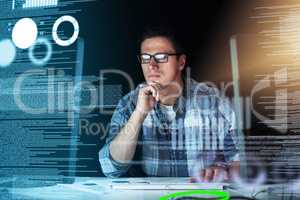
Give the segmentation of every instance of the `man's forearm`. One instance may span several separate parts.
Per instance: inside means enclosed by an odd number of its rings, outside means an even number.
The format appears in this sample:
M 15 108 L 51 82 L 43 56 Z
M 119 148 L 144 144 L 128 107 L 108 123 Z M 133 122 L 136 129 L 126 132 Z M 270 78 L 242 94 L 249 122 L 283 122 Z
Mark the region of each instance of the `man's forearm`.
M 115 138 L 111 143 L 109 147 L 110 153 L 113 159 L 118 162 L 122 163 L 126 163 L 132 160 L 135 152 L 139 134 L 140 130 L 140 129 L 145 118 L 144 114 L 138 111 L 134 111 L 129 119 L 127 123 L 121 130 Z

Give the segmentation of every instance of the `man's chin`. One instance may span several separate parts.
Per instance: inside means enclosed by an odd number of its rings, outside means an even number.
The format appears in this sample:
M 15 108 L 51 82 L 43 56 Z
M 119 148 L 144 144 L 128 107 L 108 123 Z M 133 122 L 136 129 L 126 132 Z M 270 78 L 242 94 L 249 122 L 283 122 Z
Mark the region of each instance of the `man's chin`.
M 152 79 L 145 81 L 148 83 L 146 84 L 153 83 L 157 83 L 161 85 L 162 86 L 167 86 L 173 83 L 171 80 L 171 82 L 167 81 L 163 81 L 160 79 Z
M 171 85 L 175 85 L 173 84 L 177 82 L 173 81 L 169 81 L 163 80 L 156 78 L 151 78 L 147 80 L 146 79 L 147 84 L 151 84 L 155 83 L 159 84 L 164 87 L 167 87 Z
M 158 79 L 149 79 L 145 82 L 147 82 L 147 84 L 155 83 L 162 84 L 162 82 Z

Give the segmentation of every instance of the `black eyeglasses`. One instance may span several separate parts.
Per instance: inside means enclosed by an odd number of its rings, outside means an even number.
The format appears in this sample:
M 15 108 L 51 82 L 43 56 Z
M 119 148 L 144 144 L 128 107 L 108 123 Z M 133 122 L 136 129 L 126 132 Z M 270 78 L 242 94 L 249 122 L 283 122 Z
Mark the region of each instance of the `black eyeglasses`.
M 159 63 L 164 63 L 168 62 L 168 57 L 171 56 L 177 56 L 183 54 L 181 53 L 157 53 L 153 55 L 145 53 L 141 53 L 143 54 L 138 55 L 138 58 L 141 64 L 146 64 L 150 63 L 152 56 L 156 62 Z

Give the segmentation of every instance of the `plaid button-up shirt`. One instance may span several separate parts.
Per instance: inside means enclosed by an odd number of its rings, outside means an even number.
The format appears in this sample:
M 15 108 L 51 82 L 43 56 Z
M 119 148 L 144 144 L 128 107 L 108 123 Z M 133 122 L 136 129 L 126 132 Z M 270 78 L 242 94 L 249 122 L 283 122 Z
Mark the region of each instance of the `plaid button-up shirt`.
M 236 122 L 235 115 L 228 100 L 220 96 L 217 89 L 210 87 L 203 83 L 199 83 L 191 79 L 186 79 L 182 95 L 177 100 L 173 108 L 175 113 L 173 119 L 167 116 L 159 103 L 149 112 L 142 125 L 138 141 L 136 152 L 137 157 L 133 160 L 126 163 L 119 163 L 112 159 L 109 150 L 109 145 L 122 128 L 127 122 L 134 110 L 137 102 L 139 87 L 129 93 L 120 100 L 112 117 L 108 136 L 105 144 L 99 152 L 99 159 L 103 173 L 109 177 L 118 177 L 126 174 L 127 171 L 136 164 L 140 166 L 145 174 L 149 176 L 193 176 L 194 172 L 204 168 L 217 162 L 221 162 L 224 164 L 239 160 L 238 147 L 237 149 Z

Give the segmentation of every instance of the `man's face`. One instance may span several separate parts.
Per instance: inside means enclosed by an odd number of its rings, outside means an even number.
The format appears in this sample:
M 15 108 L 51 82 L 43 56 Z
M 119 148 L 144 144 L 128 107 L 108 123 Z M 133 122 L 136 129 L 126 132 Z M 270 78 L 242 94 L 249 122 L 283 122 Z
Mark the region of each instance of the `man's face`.
M 154 82 L 160 83 L 161 85 L 166 86 L 172 82 L 176 81 L 176 82 L 180 81 L 181 73 L 184 67 L 185 61 L 185 56 L 181 55 L 180 57 L 176 56 L 168 56 L 168 62 L 162 63 L 157 63 L 153 57 L 151 58 L 150 62 L 145 64 L 141 64 L 144 76 L 147 83 Z M 159 53 L 180 53 L 176 52 L 171 42 L 167 38 L 163 37 L 154 37 L 144 40 L 141 45 L 141 54 L 145 53 L 152 55 Z

